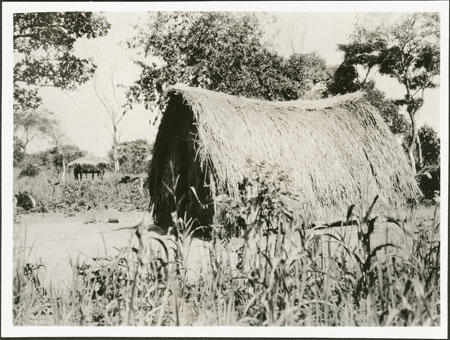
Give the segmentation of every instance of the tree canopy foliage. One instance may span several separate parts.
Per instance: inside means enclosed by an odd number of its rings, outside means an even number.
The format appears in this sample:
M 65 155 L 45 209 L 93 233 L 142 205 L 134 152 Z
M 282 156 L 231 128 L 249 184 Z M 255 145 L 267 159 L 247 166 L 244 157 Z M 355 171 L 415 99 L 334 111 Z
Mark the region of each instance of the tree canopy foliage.
M 436 131 L 428 125 L 425 125 L 420 128 L 418 132 L 421 142 L 423 161 L 424 166 L 433 166 L 440 163 L 440 140 Z
M 74 43 L 80 38 L 94 38 L 105 35 L 108 31 L 110 25 L 103 16 L 89 12 L 33 12 L 31 13 L 20 13 L 14 14 L 13 38 L 15 57 L 17 61 L 14 66 L 14 101 L 15 111 L 35 110 L 41 105 L 42 101 L 39 95 L 39 88 L 43 86 L 54 86 L 61 89 L 74 89 L 77 85 L 87 82 L 95 70 L 95 66 L 92 60 L 77 57 L 74 52 Z
M 129 42 L 129 47 L 138 49 L 144 56 L 153 56 L 158 58 L 158 62 L 148 63 L 142 61 L 138 62 L 142 68 L 139 80 L 131 89 L 130 96 L 133 100 L 141 101 L 148 106 L 157 101 L 167 85 L 172 85 L 179 82 L 192 86 L 197 86 L 230 94 L 269 100 L 291 100 L 298 99 L 314 85 L 326 77 L 326 62 L 316 54 L 295 54 L 287 60 L 275 53 L 262 40 L 264 33 L 259 20 L 254 14 L 241 14 L 221 12 L 186 13 L 176 12 L 174 13 L 158 13 L 150 17 L 146 25 L 138 30 L 136 37 Z
M 29 164 L 35 164 L 41 167 L 51 170 L 61 170 L 63 167 L 63 157 L 61 153 L 58 148 L 53 146 L 43 151 L 38 152 L 25 155 L 23 162 Z M 65 157 L 65 162 L 69 163 L 70 162 L 78 158 L 85 156 L 88 153 L 75 145 L 69 144 L 64 144 L 62 147 Z
M 21 141 L 25 153 L 29 143 L 38 138 L 47 138 L 50 132 L 58 127 L 59 123 L 56 119 L 53 113 L 45 109 L 31 110 L 33 111 L 27 110 L 24 111 L 20 110 L 14 111 L 13 116 L 13 121 L 15 136 Z
M 401 114 L 398 106 L 394 100 L 387 98 L 384 92 L 376 88 L 374 81 L 368 81 L 363 88 L 365 92 L 365 98 L 376 108 L 377 108 L 380 114 L 389 127 L 392 133 L 398 135 L 405 135 L 409 131 L 410 127 L 410 123 L 408 122 L 403 114 Z
M 336 70 L 330 82 L 328 83 L 326 93 L 333 95 L 349 93 L 361 90 L 365 91 L 365 97 L 378 111 L 391 130 L 391 132 L 397 135 L 403 135 L 409 131 L 410 127 L 410 123 L 406 120 L 405 116 L 401 114 L 399 107 L 394 100 L 387 98 L 384 92 L 376 88 L 374 80 L 366 81 L 363 86 L 358 80 L 358 73 L 353 65 L 349 65 L 341 64 Z
M 123 142 L 118 145 L 118 158 L 120 166 L 121 172 L 127 174 L 138 174 L 142 173 L 146 171 L 148 165 L 152 147 L 147 140 L 143 139 L 136 139 L 138 140 Z M 109 158 L 113 161 L 113 149 L 109 153 Z
M 338 45 L 345 54 L 344 62 L 338 69 L 328 89 L 333 93 L 351 92 L 359 88 L 364 88 L 367 83 L 369 75 L 372 70 L 377 70 L 380 74 L 385 75 L 397 80 L 405 89 L 405 97 L 394 100 L 396 105 L 405 107 L 410 119 L 410 143 L 408 150 L 412 166 L 415 170 L 415 156 L 416 144 L 420 143 L 417 132 L 416 114 L 423 104 L 425 90 L 436 86 L 436 82 L 440 71 L 440 50 L 439 13 L 414 13 L 403 16 L 392 25 L 378 25 L 369 29 L 364 21 L 356 26 L 351 41 L 347 44 Z M 357 67 L 364 68 L 363 77 L 359 78 Z M 422 161 L 420 155 L 419 165 Z
M 428 125 L 423 125 L 418 131 L 418 135 L 420 142 L 420 149 L 423 159 L 422 167 L 416 164 L 416 168 L 418 175 L 418 179 L 419 185 L 425 198 L 429 200 L 435 198 L 436 192 L 440 192 L 440 140 L 436 131 Z M 404 148 L 407 150 L 410 143 L 410 135 L 405 140 Z M 416 150 L 416 156 L 418 156 L 418 150 Z
M 323 90 L 325 90 L 325 85 L 333 75 L 333 69 L 327 65 L 325 59 L 315 52 L 310 53 L 303 53 L 305 54 L 295 53 L 288 57 L 283 66 L 283 72 L 285 73 L 286 77 L 294 81 L 296 85 L 298 94 L 301 98 L 310 99 L 317 99 L 323 96 Z M 319 85 L 324 85 L 323 88 Z
M 340 95 L 357 91 L 361 89 L 362 87 L 358 79 L 359 74 L 355 66 L 346 64 L 345 61 L 337 67 L 327 86 L 327 90 L 329 94 L 334 95 Z

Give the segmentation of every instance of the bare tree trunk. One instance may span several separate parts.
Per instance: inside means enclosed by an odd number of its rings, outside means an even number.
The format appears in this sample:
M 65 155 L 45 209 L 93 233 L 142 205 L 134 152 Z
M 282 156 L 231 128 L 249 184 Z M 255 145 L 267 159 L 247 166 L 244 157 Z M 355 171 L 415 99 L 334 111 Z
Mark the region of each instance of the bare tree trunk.
M 114 80 L 114 76 L 116 71 L 113 71 L 110 77 L 110 92 L 108 96 L 105 92 L 105 88 L 99 88 L 96 81 L 95 76 L 93 79 L 93 84 L 96 95 L 102 105 L 110 118 L 111 119 L 112 131 L 107 127 L 111 134 L 112 138 L 112 155 L 114 166 L 114 172 L 117 173 L 120 171 L 119 156 L 119 151 L 118 153 L 120 135 L 118 130 L 118 126 L 121 121 L 127 112 L 121 103 L 125 103 L 124 99 L 120 99 L 116 90 L 117 85 Z
M 423 157 L 421 145 L 421 142 L 419 134 L 417 132 L 416 137 L 416 139 L 418 151 L 418 160 L 419 168 L 421 169 L 423 166 Z
M 301 40 L 300 45 L 301 50 L 300 53 L 304 53 L 304 44 L 305 38 L 307 31 L 307 27 L 308 23 L 309 22 L 305 21 L 302 26 Z
M 64 154 L 62 154 L 62 175 L 61 180 L 64 185 L 66 181 L 66 159 Z
M 309 20 L 308 18 L 296 18 L 293 22 L 292 20 L 285 25 L 285 30 L 292 55 L 296 53 L 304 53 L 304 43 L 307 32 L 307 28 Z M 299 51 L 297 48 L 297 44 L 299 41 Z M 299 37 L 301 39 L 295 39 Z
M 118 146 L 119 143 L 118 138 L 118 134 L 117 127 L 115 124 L 113 127 L 113 153 L 114 171 L 116 173 L 118 173 L 120 169 L 119 165 Z
M 29 143 L 29 140 L 27 139 L 25 139 L 23 143 L 23 152 L 26 153 L 26 150 Z
M 142 196 L 144 195 L 144 180 L 142 176 L 140 176 L 139 179 L 139 191 Z
M 407 109 L 410 117 L 411 123 L 411 133 L 410 137 L 411 137 L 410 143 L 408 147 L 408 152 L 411 164 L 412 169 L 414 174 L 416 174 L 416 161 L 415 157 L 416 143 L 418 139 L 417 134 L 417 129 L 415 113 L 411 110 Z
M 58 151 L 62 157 L 62 166 L 61 181 L 64 185 L 66 181 L 66 158 L 61 145 L 61 141 L 56 141 L 56 147 Z

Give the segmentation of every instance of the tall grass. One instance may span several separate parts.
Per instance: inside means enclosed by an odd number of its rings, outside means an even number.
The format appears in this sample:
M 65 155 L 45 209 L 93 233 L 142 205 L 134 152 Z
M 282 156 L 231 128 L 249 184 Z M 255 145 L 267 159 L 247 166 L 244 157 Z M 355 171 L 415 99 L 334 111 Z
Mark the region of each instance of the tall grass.
M 25 192 L 29 193 L 36 201 L 36 212 L 73 212 L 87 210 L 93 208 L 101 209 L 106 208 L 114 208 L 119 210 L 148 209 L 149 201 L 148 195 L 141 193 L 138 182 L 123 184 L 119 184 L 119 178 L 116 176 L 110 176 L 102 180 L 86 178 L 80 181 L 70 178 L 63 184 L 59 178 L 51 175 L 45 172 L 41 172 L 40 174 L 34 177 L 25 177 L 17 178 L 14 182 L 14 193 Z
M 174 225 L 166 232 L 156 233 L 141 225 L 133 234 L 130 244 L 111 257 L 92 259 L 84 263 L 73 262 L 73 279 L 66 285 L 58 288 L 42 286 L 39 268 L 25 262 L 18 263 L 14 275 L 14 322 L 18 325 L 41 324 L 64 325 L 156 325 L 172 326 L 187 325 L 326 326 L 412 326 L 440 324 L 440 251 L 438 215 L 430 221 L 401 220 L 390 218 L 389 223 L 402 232 L 415 230 L 410 236 L 412 242 L 401 245 L 377 239 L 374 232 L 379 225 L 371 212 L 376 200 L 362 216 L 352 216 L 357 233 L 354 242 L 340 229 L 329 228 L 321 231 L 300 217 L 286 211 L 278 194 L 267 186 L 254 198 L 238 209 L 245 214 L 245 228 L 238 237 L 233 233 L 222 233 L 225 224 L 213 226 L 210 240 L 206 241 L 194 237 L 193 221 L 173 213 Z M 256 209 L 250 207 L 257 201 L 259 205 Z

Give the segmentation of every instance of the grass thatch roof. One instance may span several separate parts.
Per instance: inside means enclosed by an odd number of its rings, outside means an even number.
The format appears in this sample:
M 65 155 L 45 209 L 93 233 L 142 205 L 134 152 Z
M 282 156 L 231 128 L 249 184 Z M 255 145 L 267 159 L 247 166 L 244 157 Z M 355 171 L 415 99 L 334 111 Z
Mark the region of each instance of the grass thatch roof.
M 88 155 L 83 157 L 76 159 L 68 164 L 69 167 L 78 165 L 82 167 L 86 166 L 95 167 L 102 165 L 107 166 L 111 165 L 109 161 L 103 158 L 97 157 L 90 155 Z
M 297 194 L 303 207 L 307 207 L 314 218 L 323 219 L 345 214 L 349 205 L 372 201 L 376 195 L 380 195 L 380 202 L 386 207 L 399 207 L 409 199 L 415 199 L 419 193 L 416 183 L 404 153 L 380 115 L 363 97 L 362 92 L 315 101 L 270 102 L 234 96 L 179 84 L 167 90 L 167 104 L 155 143 L 149 178 L 151 196 L 155 206 L 156 219 L 167 221 L 168 211 L 174 208 L 164 183 L 170 185 L 173 180 L 171 166 L 175 176 L 180 175 L 177 193 L 178 199 L 184 195 L 190 206 L 196 199 L 190 192 L 189 187 L 195 187 L 198 197 L 207 199 L 213 188 L 221 189 L 236 197 L 239 193 L 239 184 L 251 176 L 254 169 L 251 164 L 263 163 L 269 168 L 274 167 L 281 168 L 290 178 L 293 191 Z M 188 215 L 203 219 L 198 208 L 188 208 Z

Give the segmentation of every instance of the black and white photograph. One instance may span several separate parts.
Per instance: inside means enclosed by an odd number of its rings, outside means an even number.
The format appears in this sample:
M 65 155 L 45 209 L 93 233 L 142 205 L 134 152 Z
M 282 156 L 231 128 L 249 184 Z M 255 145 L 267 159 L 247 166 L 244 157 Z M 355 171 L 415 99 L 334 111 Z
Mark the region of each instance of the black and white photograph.
M 100 3 L 2 3 L 2 336 L 78 335 L 229 336 L 447 337 L 448 170 L 448 2 L 269 2 Z

